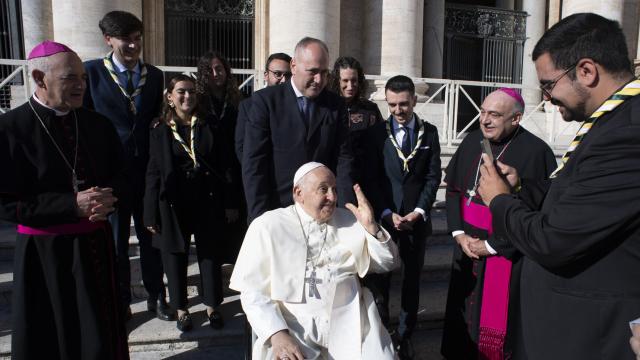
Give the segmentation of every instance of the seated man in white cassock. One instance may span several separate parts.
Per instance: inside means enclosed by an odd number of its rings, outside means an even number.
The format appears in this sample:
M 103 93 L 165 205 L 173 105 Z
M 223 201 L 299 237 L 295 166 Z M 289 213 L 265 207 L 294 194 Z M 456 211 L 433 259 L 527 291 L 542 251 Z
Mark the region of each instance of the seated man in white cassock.
M 248 319 L 258 338 L 253 349 L 253 359 L 394 359 L 395 355 L 389 334 L 382 324 L 371 293 L 361 286 L 358 278 L 372 272 L 389 272 L 399 264 L 397 248 L 387 232 L 375 222 L 372 208 L 357 184 L 354 188 L 359 207 L 347 203 L 347 209 L 336 208 L 336 182 L 334 174 L 322 164 L 313 162 L 301 166 L 295 174 L 293 184 L 294 205 L 267 212 L 253 221 L 248 229 L 231 278 L 230 288 L 241 292 L 241 302 Z

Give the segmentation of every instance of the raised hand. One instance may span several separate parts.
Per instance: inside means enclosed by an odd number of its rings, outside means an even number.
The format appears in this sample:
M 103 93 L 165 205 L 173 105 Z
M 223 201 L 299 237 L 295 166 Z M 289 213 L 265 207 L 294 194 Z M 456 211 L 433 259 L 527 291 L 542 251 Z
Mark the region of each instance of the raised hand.
M 344 206 L 351 211 L 356 218 L 359 223 L 365 228 L 365 230 L 371 234 L 375 234 L 378 230 L 378 225 L 376 224 L 374 215 L 372 207 L 362 191 L 359 185 L 355 184 L 353 187 L 356 197 L 358 203 L 357 207 L 349 202 Z

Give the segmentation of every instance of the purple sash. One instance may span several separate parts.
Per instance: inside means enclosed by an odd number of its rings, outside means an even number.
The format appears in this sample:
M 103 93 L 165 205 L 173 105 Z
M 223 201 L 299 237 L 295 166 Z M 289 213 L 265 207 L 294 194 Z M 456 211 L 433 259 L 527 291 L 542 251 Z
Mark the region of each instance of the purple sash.
M 62 224 L 45 227 L 36 228 L 23 225 L 17 225 L 17 232 L 21 234 L 41 236 L 54 235 L 86 234 L 102 228 L 104 227 L 105 223 L 104 221 L 96 222 L 91 222 L 86 218 L 82 218 L 79 222 L 75 223 Z
M 496 360 L 504 360 L 504 347 L 507 325 L 509 298 L 509 289 L 512 264 L 510 260 L 500 256 L 491 256 L 486 258 L 481 306 L 479 337 L 479 359 Z M 489 208 L 472 202 L 467 207 L 467 198 L 463 198 L 461 204 L 463 220 L 473 226 L 485 230 L 492 234 L 492 218 Z

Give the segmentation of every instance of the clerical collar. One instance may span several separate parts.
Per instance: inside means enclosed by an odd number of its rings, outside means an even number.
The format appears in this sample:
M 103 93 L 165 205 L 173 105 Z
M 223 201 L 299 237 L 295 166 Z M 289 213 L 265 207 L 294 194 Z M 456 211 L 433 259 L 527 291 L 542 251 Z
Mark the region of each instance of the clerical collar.
M 129 70 L 125 65 L 118 61 L 117 57 L 116 56 L 112 54 L 111 58 L 113 62 L 119 73 L 125 72 L 125 71 Z M 140 73 L 140 62 L 139 59 L 135 66 L 131 71 L 135 72 L 136 73 Z
M 45 108 L 55 112 L 55 115 L 60 117 L 68 115 L 70 111 L 61 111 L 51 107 L 45 104 L 39 99 L 35 93 L 34 93 L 32 97 L 38 104 Z
M 397 132 L 400 127 L 406 128 L 410 131 L 414 130 L 415 124 L 415 114 L 416 113 L 412 114 L 412 117 L 409 122 L 402 125 L 399 124 L 393 115 L 392 116 L 392 117 L 394 121 L 392 121 L 394 132 L 395 133 Z
M 320 225 L 317 221 L 306 212 L 300 204 L 296 202 L 294 205 L 296 207 L 296 211 L 298 215 L 300 218 L 302 224 L 306 225 L 310 223 L 314 222 Z

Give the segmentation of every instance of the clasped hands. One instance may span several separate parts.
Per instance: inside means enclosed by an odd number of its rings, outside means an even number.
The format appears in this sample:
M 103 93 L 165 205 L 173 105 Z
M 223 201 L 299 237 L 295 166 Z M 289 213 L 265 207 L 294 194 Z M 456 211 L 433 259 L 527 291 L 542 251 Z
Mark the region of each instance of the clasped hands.
M 471 236 L 466 234 L 459 234 L 454 237 L 455 241 L 459 244 L 464 253 L 469 257 L 473 259 L 477 259 L 491 255 L 486 247 L 486 240 L 482 240 Z
M 418 221 L 422 219 L 422 215 L 415 211 L 409 213 L 404 216 L 400 216 L 399 214 L 393 212 L 388 214 L 383 217 L 383 221 L 384 221 L 398 231 L 408 231 L 413 230 L 413 225 Z
M 114 204 L 118 200 L 113 194 L 113 188 L 108 188 L 92 187 L 86 190 L 80 191 L 76 194 L 77 214 L 80 217 L 88 218 L 90 221 L 94 222 L 107 220 L 108 215 L 115 210 Z

